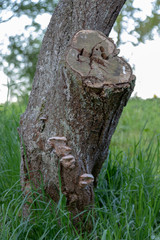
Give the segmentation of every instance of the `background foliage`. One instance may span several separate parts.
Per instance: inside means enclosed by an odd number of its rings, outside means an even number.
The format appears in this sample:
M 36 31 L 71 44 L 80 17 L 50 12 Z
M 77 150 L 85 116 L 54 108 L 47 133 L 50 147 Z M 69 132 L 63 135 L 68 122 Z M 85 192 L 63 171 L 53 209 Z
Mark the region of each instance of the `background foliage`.
M 10 94 L 13 96 L 22 97 L 27 96 L 31 89 L 31 85 L 33 80 L 36 67 L 36 63 L 42 39 L 45 31 L 39 21 L 38 22 L 39 17 L 45 14 L 49 14 L 51 16 L 56 5 L 58 1 L 50 0 L 10 0 L 4 1 L 0 0 L 0 24 L 4 24 L 5 22 L 10 21 L 14 18 L 18 18 L 20 22 L 23 16 L 27 16 L 28 22 L 25 27 L 24 32 L 20 34 L 16 34 L 16 25 L 15 28 L 15 33 L 13 36 L 9 36 L 8 46 L 6 51 L 3 50 L 3 44 L 5 45 L 7 43 L 1 43 L 0 54 L 0 66 L 9 79 Z M 135 6 L 133 0 L 128 0 L 124 6 L 114 26 L 114 30 L 117 34 L 117 46 L 125 42 L 123 39 L 122 34 L 128 34 L 128 39 L 135 45 L 145 41 L 147 39 L 152 39 L 155 33 L 160 33 L 160 16 L 158 13 L 160 4 L 160 0 L 153 0 L 152 5 L 151 14 L 149 15 L 143 16 L 143 10 Z
M 45 31 L 41 25 L 38 21 L 38 17 L 42 15 L 47 13 L 51 15 L 52 14 L 56 4 L 53 0 L 42 0 L 38 1 L 34 0 L 10 0 L 6 1 L 2 1 L 0 4 L 0 14 L 1 12 L 0 23 L 2 24 L 9 21 L 13 18 L 19 18 L 19 21 L 21 21 L 21 17 L 25 15 L 28 19 L 28 24 L 25 25 L 24 32 L 19 35 L 9 36 L 9 41 L 8 48 L 6 52 L 1 51 L 0 53 L 1 67 L 6 75 L 8 76 L 10 81 L 9 84 L 10 94 L 13 96 L 19 96 L 23 97 L 29 93 L 31 89 L 31 85 L 33 80 L 36 67 L 36 64 L 41 43 Z M 15 30 L 16 32 L 16 25 Z

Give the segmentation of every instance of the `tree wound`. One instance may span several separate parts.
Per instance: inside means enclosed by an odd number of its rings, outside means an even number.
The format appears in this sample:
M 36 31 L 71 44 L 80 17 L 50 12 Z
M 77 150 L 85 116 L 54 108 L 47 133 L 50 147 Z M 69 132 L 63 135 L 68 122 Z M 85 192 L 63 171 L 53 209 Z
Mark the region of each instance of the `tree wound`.
M 88 30 L 81 30 L 75 34 L 73 38 L 70 46 L 67 51 L 66 60 L 68 64 L 71 68 L 73 70 L 79 74 L 85 79 L 84 81 L 87 86 L 95 88 L 102 88 L 104 85 L 121 84 L 131 81 L 132 71 L 129 64 L 123 59 L 117 56 L 119 52 L 114 43 L 110 38 L 108 38 L 102 33 L 98 31 Z

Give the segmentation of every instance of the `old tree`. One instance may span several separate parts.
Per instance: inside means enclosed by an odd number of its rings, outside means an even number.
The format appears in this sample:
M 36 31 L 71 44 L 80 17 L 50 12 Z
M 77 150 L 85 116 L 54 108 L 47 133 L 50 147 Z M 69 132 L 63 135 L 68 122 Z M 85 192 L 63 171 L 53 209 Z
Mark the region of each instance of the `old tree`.
M 28 193 L 29 189 L 34 188 L 40 191 L 42 181 L 46 195 L 49 195 L 56 203 L 59 199 L 59 189 L 61 188 L 62 193 L 66 196 L 68 209 L 75 215 L 94 203 L 94 197 L 93 186 L 96 186 L 97 178 L 103 163 L 107 157 L 110 141 L 116 127 L 124 106 L 125 106 L 133 90 L 134 86 L 135 78 L 129 65 L 125 60 L 117 56 L 119 52 L 114 43 L 108 36 L 125 0 L 61 0 L 55 10 L 43 40 L 28 106 L 25 113 L 21 117 L 20 125 L 21 151 L 21 182 L 24 193 Z M 27 209 L 27 204 L 23 212 L 25 213 Z

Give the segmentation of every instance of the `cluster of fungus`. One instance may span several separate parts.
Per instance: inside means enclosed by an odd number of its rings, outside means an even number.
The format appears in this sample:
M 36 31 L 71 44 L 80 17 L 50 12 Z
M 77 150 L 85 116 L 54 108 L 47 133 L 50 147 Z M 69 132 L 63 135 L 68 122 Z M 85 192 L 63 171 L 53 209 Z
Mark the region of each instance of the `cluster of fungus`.
M 67 145 L 67 141 L 66 137 L 62 137 L 56 136 L 48 139 L 48 143 L 51 145 L 54 150 L 55 154 L 60 158 L 60 162 L 63 168 L 67 170 L 72 170 L 74 169 L 76 165 L 76 161 L 74 157 L 71 153 L 72 149 L 68 146 Z M 79 186 L 80 188 L 84 188 L 88 185 L 94 182 L 94 178 L 91 174 L 85 173 L 79 177 Z
M 58 136 L 50 138 L 49 139 L 48 141 L 49 143 L 54 149 L 55 154 L 60 158 L 60 162 L 65 169 L 74 169 L 75 167 L 75 159 L 73 155 L 71 155 L 71 150 L 72 150 L 71 148 L 67 146 L 66 141 L 67 143 L 67 139 L 64 137 L 56 137 Z
M 84 188 L 88 185 L 94 182 L 94 178 L 92 174 L 86 174 L 86 173 L 80 176 L 79 186 L 82 188 Z

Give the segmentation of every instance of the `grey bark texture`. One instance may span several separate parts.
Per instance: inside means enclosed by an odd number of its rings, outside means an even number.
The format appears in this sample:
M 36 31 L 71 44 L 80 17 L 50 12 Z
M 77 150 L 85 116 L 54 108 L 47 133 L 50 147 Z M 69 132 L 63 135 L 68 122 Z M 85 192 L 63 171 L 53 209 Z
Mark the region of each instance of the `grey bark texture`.
M 107 37 L 125 1 L 126 0 L 61 0 L 55 10 L 43 40 L 29 102 L 26 111 L 21 117 L 20 125 L 21 149 L 22 156 L 21 161 L 21 182 L 24 193 L 28 193 L 31 185 L 39 189 L 42 181 L 46 192 L 56 203 L 59 199 L 59 184 L 58 169 L 60 166 L 61 185 L 61 189 L 67 200 L 68 208 L 74 215 L 82 211 L 88 206 L 93 204 L 94 200 L 93 185 L 96 185 L 97 178 L 103 163 L 107 157 L 110 141 L 116 127 L 124 106 L 125 106 L 133 90 L 135 79 L 132 74 L 130 66 L 121 58 L 117 57 L 118 51 L 112 40 Z

